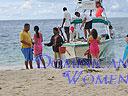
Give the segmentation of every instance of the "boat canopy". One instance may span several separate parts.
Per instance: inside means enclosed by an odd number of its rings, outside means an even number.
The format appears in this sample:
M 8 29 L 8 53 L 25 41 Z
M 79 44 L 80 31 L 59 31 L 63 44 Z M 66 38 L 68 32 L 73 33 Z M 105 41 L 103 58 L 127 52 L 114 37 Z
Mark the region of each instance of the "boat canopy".
M 95 18 L 94 20 L 93 18 L 93 23 L 102 23 L 106 25 L 111 25 L 111 22 L 108 20 L 107 20 L 100 18 Z
M 102 23 L 106 25 L 111 25 L 111 22 L 107 20 L 100 18 L 95 18 L 91 21 L 94 23 Z M 82 19 L 76 19 L 72 21 L 71 24 L 78 24 L 82 23 Z
M 102 3 L 102 0 L 75 0 L 76 4 L 77 2 L 78 8 L 82 8 L 88 10 L 96 10 L 96 3 L 97 1 Z

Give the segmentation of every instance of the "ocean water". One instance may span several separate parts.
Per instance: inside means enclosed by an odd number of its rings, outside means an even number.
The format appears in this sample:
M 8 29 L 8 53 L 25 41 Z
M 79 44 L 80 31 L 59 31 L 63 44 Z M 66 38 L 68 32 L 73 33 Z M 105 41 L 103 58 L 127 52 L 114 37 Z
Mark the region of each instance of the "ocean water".
M 0 69 L 20 69 L 24 67 L 24 60 L 23 56 L 21 52 L 19 38 L 19 34 L 22 30 L 25 23 L 29 23 L 31 25 L 31 29 L 30 31 L 32 35 L 34 34 L 33 27 L 36 25 L 38 25 L 40 28 L 41 33 L 42 31 L 44 42 L 48 42 L 53 33 L 52 32 L 52 28 L 61 24 L 61 20 L 11 20 L 8 21 L 0 21 Z M 117 61 L 120 58 L 122 58 L 124 49 L 126 44 L 124 40 L 124 38 L 128 32 L 128 18 L 111 18 L 110 20 L 112 23 L 114 30 L 115 35 L 114 44 L 112 44 L 112 46 L 114 54 L 112 58 L 116 59 Z M 53 54 L 52 49 L 44 46 L 43 49 L 43 53 L 51 56 L 52 58 L 53 56 Z M 35 62 L 34 65 L 36 65 Z

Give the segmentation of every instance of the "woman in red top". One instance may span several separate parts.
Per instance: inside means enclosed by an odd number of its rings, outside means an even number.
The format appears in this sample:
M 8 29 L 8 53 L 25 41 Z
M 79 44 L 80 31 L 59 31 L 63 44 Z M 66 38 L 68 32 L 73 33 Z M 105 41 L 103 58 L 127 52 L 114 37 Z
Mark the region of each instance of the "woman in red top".
M 96 9 L 97 7 L 96 14 L 97 19 L 98 17 L 102 17 L 102 14 L 104 10 L 103 7 L 102 7 L 100 2 L 96 2 Z

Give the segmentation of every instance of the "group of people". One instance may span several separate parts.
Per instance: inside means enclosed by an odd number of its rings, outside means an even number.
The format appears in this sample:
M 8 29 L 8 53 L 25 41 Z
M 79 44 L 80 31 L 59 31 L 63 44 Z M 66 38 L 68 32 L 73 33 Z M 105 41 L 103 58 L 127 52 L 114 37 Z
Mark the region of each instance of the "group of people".
M 37 67 L 40 68 L 40 60 L 44 67 L 45 68 L 46 68 L 45 63 L 45 61 L 42 56 L 42 48 L 43 50 L 42 44 L 43 40 L 41 31 L 40 33 L 39 31 L 39 27 L 37 26 L 34 27 L 35 34 L 34 35 L 32 40 L 32 38 L 29 31 L 30 29 L 30 24 L 28 24 L 26 23 L 22 32 L 20 32 L 20 38 L 21 46 L 21 50 L 25 58 L 25 63 L 26 69 L 29 69 L 29 65 L 31 70 L 32 68 L 33 70 L 32 60 L 33 62 L 33 51 L 34 53 L 35 58 L 37 65 Z M 61 57 L 60 48 L 63 44 L 65 42 L 70 42 L 71 36 L 70 37 L 70 32 L 71 30 L 73 34 L 74 29 L 75 28 L 71 26 L 71 16 L 66 7 L 63 8 L 64 14 L 64 16 L 61 28 L 56 28 L 58 27 L 53 28 L 53 34 L 54 34 L 51 38 L 50 43 L 44 44 L 46 46 L 52 46 L 54 53 L 54 59 L 55 57 L 54 64 L 55 68 L 62 68 L 62 62 Z M 94 51 L 94 57 L 97 58 L 98 58 L 99 50 L 97 38 L 98 34 L 96 30 L 94 28 L 91 33 L 90 30 L 91 28 L 92 30 L 92 18 L 91 20 L 89 16 L 84 15 L 83 23 L 82 24 L 80 28 L 82 28 L 85 24 L 85 28 L 84 34 L 85 32 L 85 38 L 87 38 L 87 32 L 88 30 L 89 34 L 92 34 L 92 39 L 91 37 L 89 41 L 90 43 L 90 47 L 92 54 Z M 100 2 L 98 2 L 96 3 L 97 9 L 97 13 L 96 13 L 98 17 L 102 16 L 101 6 Z M 60 32 L 61 30 L 59 29 L 63 28 L 63 26 L 65 31 L 67 39 L 66 41 L 61 37 Z M 80 18 L 81 16 L 82 15 L 78 12 L 75 12 L 75 14 L 76 18 Z M 97 51 L 93 50 L 96 48 L 96 44 L 97 44 Z M 78 34 L 76 37 L 78 38 Z M 96 43 L 95 44 L 91 44 L 94 43 Z M 92 47 L 94 46 L 95 48 Z M 73 37 L 74 39 L 74 36 Z
M 32 60 L 33 62 L 33 55 L 34 53 L 35 60 L 37 64 L 37 68 L 40 68 L 40 60 L 43 65 L 45 69 L 46 68 L 45 64 L 45 60 L 43 59 L 42 52 L 43 47 L 42 46 L 43 39 L 42 34 L 43 33 L 39 32 L 39 27 L 37 26 L 34 27 L 35 34 L 34 35 L 32 40 L 32 38 L 29 31 L 30 29 L 30 24 L 26 23 L 24 26 L 24 28 L 22 32 L 20 32 L 20 38 L 21 46 L 21 50 L 23 54 L 25 59 L 25 63 L 26 69 L 33 69 Z M 50 43 L 46 43 L 43 45 L 48 46 L 52 46 L 52 48 L 54 52 L 54 56 L 55 58 L 54 63 L 54 67 L 57 68 L 61 68 L 62 70 L 62 65 L 61 54 L 59 52 L 59 47 L 61 47 L 64 42 L 63 38 L 59 35 L 60 30 L 58 29 L 60 28 L 54 27 L 53 30 L 53 34 L 54 34 L 51 38 Z
M 32 39 L 32 38 L 29 31 L 30 29 L 30 24 L 25 23 L 24 28 L 22 32 L 20 32 L 20 34 L 21 50 L 23 54 L 25 59 L 25 63 L 26 69 L 29 69 L 29 65 L 31 70 L 32 68 L 33 70 L 32 60 L 33 62 L 33 51 L 34 53 L 35 59 L 37 63 L 37 68 L 40 68 L 40 60 L 43 65 L 45 69 L 46 68 L 44 58 L 43 60 L 42 53 L 42 49 L 43 49 L 42 45 L 43 39 L 42 34 L 43 33 L 39 32 L 39 27 L 37 26 L 34 27 L 35 35 L 34 33 L 33 40 Z M 46 43 L 43 45 L 48 46 L 52 46 L 52 48 L 54 52 L 54 59 L 55 57 L 54 64 L 55 68 L 61 68 L 62 70 L 63 64 L 62 66 L 62 61 L 61 57 L 60 48 L 63 44 L 64 42 L 63 38 L 61 37 L 59 28 L 55 27 L 53 29 L 53 36 L 51 38 L 50 43 Z M 89 55 L 90 54 L 93 59 L 97 59 L 99 58 L 100 48 L 99 49 L 100 37 L 99 39 L 98 34 L 96 30 L 97 29 L 92 29 L 92 32 L 91 30 L 90 35 L 88 39 L 89 47 L 89 49 L 85 51 L 85 55 Z M 128 67 L 125 65 L 128 61 L 127 62 L 128 58 L 128 34 L 125 39 L 125 40 L 127 43 L 127 45 L 125 49 L 123 60 L 125 61 L 124 68 Z
M 39 27 L 37 26 L 34 27 L 35 34 L 34 35 L 33 40 L 32 40 L 30 32 L 29 33 L 30 28 L 30 24 L 27 24 L 27 22 L 24 26 L 24 28 L 22 32 L 20 32 L 20 38 L 21 46 L 21 50 L 23 54 L 25 59 L 25 63 L 26 69 L 29 69 L 29 65 L 31 70 L 32 68 L 33 70 L 32 60 L 33 62 L 33 50 L 34 48 L 34 53 L 35 59 L 37 63 L 37 67 L 40 68 L 40 60 L 44 66 L 44 68 L 46 68 L 44 58 L 43 60 L 42 53 L 42 43 L 43 41 L 42 34 L 43 33 L 39 32 Z M 34 43 L 33 41 L 34 39 Z
M 96 29 L 92 29 L 92 20 L 88 15 L 87 17 L 85 13 L 84 16 L 84 18 L 82 22 L 82 24 L 77 26 L 71 26 L 71 16 L 66 7 L 63 8 L 64 14 L 64 16 L 61 28 L 54 27 L 53 30 L 53 35 L 49 43 L 45 43 L 44 45 L 50 47 L 51 45 L 54 52 L 54 67 L 62 69 L 63 65 L 62 66 L 62 61 L 60 49 L 63 44 L 63 43 L 72 41 L 73 39 L 74 41 L 74 36 L 73 34 L 75 29 L 77 30 L 77 27 L 79 26 L 79 27 L 81 30 L 84 25 L 84 32 L 85 38 L 86 38 L 89 44 L 89 46 L 88 50 L 85 50 L 85 56 L 87 55 L 94 59 L 99 59 L 100 49 L 99 47 L 100 39 L 98 36 L 98 33 Z M 39 32 L 39 27 L 37 26 L 34 27 L 35 34 L 34 35 L 32 40 L 32 38 L 29 31 L 30 29 L 30 24 L 26 23 L 22 32 L 20 32 L 20 38 L 21 46 L 21 50 L 25 58 L 25 63 L 26 69 L 33 69 L 32 60 L 33 62 L 33 55 L 34 53 L 35 60 L 37 64 L 37 68 L 40 68 L 40 61 L 43 65 L 45 69 L 46 68 L 45 64 L 45 60 L 43 58 L 42 54 L 43 46 L 42 48 L 43 37 L 41 32 Z M 100 2 L 97 2 L 96 5 L 97 9 L 96 13 L 96 17 L 102 17 L 103 7 L 102 7 Z M 65 38 L 62 38 L 61 34 L 60 36 L 61 29 L 63 26 L 66 34 L 67 39 L 65 42 Z M 127 46 L 125 51 L 124 58 L 125 62 L 128 58 L 128 46 Z M 81 14 L 79 12 L 75 12 L 75 19 L 77 18 L 81 18 Z M 76 38 L 79 38 L 78 34 L 76 31 Z M 127 34 L 126 41 L 128 44 L 128 36 Z M 87 39 L 87 31 L 89 34 L 89 38 Z M 91 29 L 93 30 L 90 30 Z
M 91 15 L 86 13 L 87 14 L 80 14 L 80 12 L 75 12 L 75 17 L 71 18 L 71 17 L 70 13 L 69 13 L 67 8 L 65 7 L 63 8 L 64 14 L 64 16 L 61 28 L 65 27 L 64 28 L 67 40 L 66 42 L 70 43 L 68 42 L 73 41 L 76 39 L 78 40 L 79 38 L 79 30 L 81 30 L 84 26 L 84 36 L 86 40 L 87 38 L 87 34 L 88 32 L 90 36 L 90 32 L 91 30 L 89 29 L 92 29 L 92 19 Z M 103 14 L 104 9 L 101 4 L 100 2 L 96 2 L 96 8 L 97 8 L 95 16 L 98 18 L 102 17 L 102 12 Z M 82 19 L 82 24 L 75 24 L 71 25 L 71 22 L 76 19 Z M 91 10 L 90 12 L 92 12 Z
M 32 38 L 29 31 L 30 29 L 30 25 L 26 23 L 24 26 L 24 28 L 22 32 L 20 32 L 20 38 L 21 46 L 21 50 L 23 54 L 25 59 L 25 63 L 26 69 L 29 69 L 29 65 L 31 70 L 32 69 L 33 69 L 32 63 L 33 59 L 33 53 L 34 51 L 34 56 L 37 64 L 37 68 L 40 68 L 40 60 L 41 62 L 44 66 L 44 68 L 46 68 L 44 58 L 43 60 L 42 53 L 42 48 L 43 50 L 42 44 L 43 40 L 41 31 L 40 33 L 39 31 L 39 27 L 37 26 L 34 27 L 35 35 L 34 33 L 33 40 L 32 39 Z M 62 61 L 61 56 L 60 49 L 64 42 L 63 38 L 61 37 L 59 28 L 55 27 L 53 29 L 53 37 L 52 35 L 50 42 L 48 43 L 43 44 L 46 46 L 52 46 L 52 48 L 54 52 L 54 66 L 55 68 L 59 68 L 62 69 L 63 65 L 62 66 Z M 94 29 L 93 29 L 90 34 L 91 34 L 88 41 L 90 45 L 89 50 L 90 53 L 89 53 L 85 52 L 85 56 L 86 54 L 92 54 L 90 55 L 94 58 L 97 58 L 98 60 L 99 54 L 99 47 L 98 45 L 100 41 L 99 40 L 97 31 Z

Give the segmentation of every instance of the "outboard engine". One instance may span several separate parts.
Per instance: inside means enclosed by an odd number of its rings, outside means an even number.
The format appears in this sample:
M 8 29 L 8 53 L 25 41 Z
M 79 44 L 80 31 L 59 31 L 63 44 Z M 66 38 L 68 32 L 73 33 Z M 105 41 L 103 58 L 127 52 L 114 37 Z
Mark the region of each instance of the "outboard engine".
M 81 4 L 82 2 L 82 0 L 78 0 L 78 3 Z

